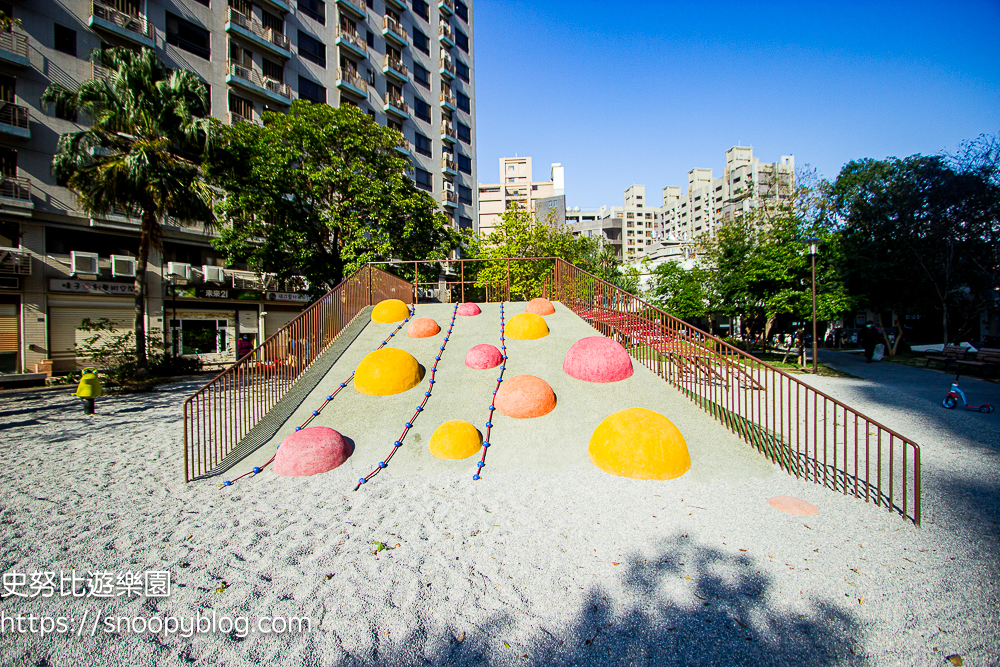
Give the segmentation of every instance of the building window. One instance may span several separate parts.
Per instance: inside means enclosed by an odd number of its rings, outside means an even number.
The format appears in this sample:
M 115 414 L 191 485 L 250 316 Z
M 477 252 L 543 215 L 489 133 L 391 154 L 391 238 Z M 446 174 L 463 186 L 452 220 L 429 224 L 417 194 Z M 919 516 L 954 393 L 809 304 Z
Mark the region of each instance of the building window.
M 417 152 L 428 157 L 432 156 L 431 142 L 429 138 L 419 133 L 414 133 L 414 145 Z
M 425 20 L 429 20 L 428 5 L 424 0 L 412 0 L 412 8 L 413 12 Z
M 167 43 L 187 51 L 205 59 L 210 59 L 211 52 L 210 45 L 210 35 L 209 31 L 167 11 L 166 16 L 166 35 Z
M 326 68 L 326 52 L 324 44 L 301 30 L 298 33 L 298 51 L 300 56 L 322 67 Z
M 467 229 L 472 230 L 473 222 L 471 218 L 464 216 L 459 216 L 459 225 L 460 229 Z
M 456 73 L 458 78 L 468 83 L 470 82 L 470 71 L 468 66 L 461 60 L 456 58 L 454 61 L 455 63 Z
M 429 123 L 431 119 L 430 112 L 431 114 L 431 109 L 430 105 L 419 97 L 414 97 L 414 113 L 417 118 Z
M 468 37 L 465 33 L 460 30 L 456 29 L 454 30 L 455 40 L 455 44 L 460 48 L 467 53 L 469 52 L 469 41 Z
M 456 129 L 459 140 L 467 144 L 471 144 L 471 128 L 460 121 L 456 123 Z
M 468 23 L 468 9 L 466 5 L 460 0 L 456 0 L 455 5 L 455 13 L 459 18 Z
M 375 45 L 375 36 L 373 32 L 367 29 L 366 34 L 366 43 L 368 47 L 374 49 Z
M 280 63 L 272 61 L 266 58 L 262 58 L 262 73 L 264 77 L 271 79 L 280 83 L 284 83 L 284 65 Z
M 418 83 L 429 89 L 430 89 L 430 78 L 429 80 L 430 73 L 427 69 L 415 62 L 413 63 L 413 70 L 414 80 Z
M 472 189 L 461 184 L 458 184 L 457 188 L 458 192 L 458 198 L 460 203 L 468 205 L 472 205 Z
M 413 26 L 412 32 L 413 46 L 422 52 L 429 55 L 430 51 L 430 42 L 428 36 Z
M 317 103 L 326 103 L 326 88 L 311 80 L 300 75 L 298 89 L 299 97 Z
M 171 319 L 169 323 L 173 333 L 174 339 L 178 341 L 181 355 L 216 354 L 226 352 L 229 327 L 227 320 L 205 319 Z
M 374 0 L 367 0 L 367 7 L 371 9 L 374 9 Z
M 415 170 L 415 183 L 417 187 L 427 191 L 433 191 L 433 181 L 431 173 L 418 167 Z
M 77 38 L 76 31 L 58 24 L 54 24 L 54 49 L 61 52 L 68 54 L 75 57 L 77 54 Z
M 456 91 L 457 106 L 462 112 L 470 113 L 471 109 L 470 104 L 470 98 L 466 95 L 460 91 Z
M 325 3 L 321 0 L 298 0 L 298 8 L 305 14 L 321 24 L 325 24 Z
M 458 151 L 457 156 L 458 169 L 462 172 L 471 175 L 471 171 L 472 163 L 470 157 Z
M 277 15 L 271 13 L 265 10 L 262 10 L 262 23 L 264 27 L 273 30 L 276 34 L 284 35 L 284 19 Z

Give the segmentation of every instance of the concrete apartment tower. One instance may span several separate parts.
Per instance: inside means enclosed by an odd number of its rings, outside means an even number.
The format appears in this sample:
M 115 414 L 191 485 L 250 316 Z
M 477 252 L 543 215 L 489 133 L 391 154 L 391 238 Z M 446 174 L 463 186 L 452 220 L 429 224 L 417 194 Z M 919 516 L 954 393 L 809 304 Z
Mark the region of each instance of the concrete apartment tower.
M 102 73 L 88 57 L 103 46 L 152 47 L 169 66 L 194 71 L 209 86 L 212 114 L 224 122 L 259 122 L 263 110 L 285 111 L 296 97 L 333 105 L 352 104 L 405 136 L 398 149 L 412 159 L 415 183 L 435 197 L 456 227 L 472 228 L 476 220 L 475 97 L 473 9 L 469 0 L 179 0 L 37 0 L 31 3 L 0 2 L 0 10 L 21 23 L 0 34 L 0 293 L 0 372 L 42 369 L 66 370 L 77 366 L 73 348 L 81 335 L 76 329 L 84 317 L 113 319 L 123 330 L 132 328 L 132 278 L 139 223 L 123 215 L 92 217 L 77 209 L 74 194 L 54 181 L 50 169 L 59 135 L 83 127 L 39 105 L 41 93 L 53 82 L 71 88 Z M 294 285 L 277 285 L 246 271 L 221 269 L 222 260 L 204 230 L 173 226 L 167 220 L 163 250 L 150 256 L 146 329 L 175 333 L 180 351 L 220 365 L 235 360 L 235 338 L 246 333 L 259 342 L 299 313 L 306 298 Z
M 504 157 L 499 160 L 500 183 L 480 183 L 478 187 L 479 195 L 479 233 L 487 235 L 493 231 L 503 212 L 510 206 L 532 212 L 541 221 L 557 226 L 566 225 L 565 208 L 565 178 L 563 166 L 559 163 L 552 163 L 550 173 L 550 181 L 532 182 L 532 157 Z

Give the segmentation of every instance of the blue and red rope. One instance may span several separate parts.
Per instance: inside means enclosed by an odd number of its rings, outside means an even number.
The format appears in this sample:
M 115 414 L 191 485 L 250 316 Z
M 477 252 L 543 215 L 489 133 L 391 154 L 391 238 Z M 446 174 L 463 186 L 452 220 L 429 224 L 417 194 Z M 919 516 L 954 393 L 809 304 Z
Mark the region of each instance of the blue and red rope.
M 497 377 L 496 384 L 492 393 L 491 403 L 488 409 L 488 416 L 485 426 L 485 431 L 481 457 L 477 464 L 477 471 L 473 476 L 473 480 L 478 481 L 481 477 L 482 471 L 486 464 L 485 460 L 490 443 L 491 431 L 493 427 L 492 420 L 496 408 L 495 406 L 496 396 L 503 381 L 503 376 L 506 369 L 507 355 L 505 343 L 505 326 L 504 303 L 500 301 L 500 331 L 501 353 L 502 359 L 499 376 Z

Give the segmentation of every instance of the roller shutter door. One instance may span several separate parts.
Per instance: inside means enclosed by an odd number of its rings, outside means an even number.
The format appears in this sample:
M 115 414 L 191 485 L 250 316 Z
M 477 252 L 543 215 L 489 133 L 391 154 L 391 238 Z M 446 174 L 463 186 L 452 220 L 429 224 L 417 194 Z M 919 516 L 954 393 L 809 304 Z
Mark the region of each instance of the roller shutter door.
M 300 311 L 277 311 L 269 310 L 265 316 L 265 339 L 270 337 L 300 314 Z
M 19 339 L 19 329 L 18 306 L 14 304 L 0 304 L 0 373 L 11 373 L 16 372 L 18 365 Z
M 53 370 L 58 371 L 73 370 L 84 366 L 84 360 L 76 360 L 75 345 L 82 345 L 94 334 L 77 330 L 84 319 L 89 317 L 93 322 L 105 317 L 116 325 L 116 333 L 124 333 L 133 329 L 134 321 L 134 310 L 127 308 L 103 308 L 87 307 L 83 308 L 53 307 L 50 310 L 49 324 L 50 356 L 53 360 Z

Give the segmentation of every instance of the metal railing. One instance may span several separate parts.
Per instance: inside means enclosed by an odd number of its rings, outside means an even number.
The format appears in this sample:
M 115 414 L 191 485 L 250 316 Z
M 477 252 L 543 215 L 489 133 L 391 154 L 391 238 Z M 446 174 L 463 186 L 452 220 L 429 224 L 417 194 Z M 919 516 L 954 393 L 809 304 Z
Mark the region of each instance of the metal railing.
M 266 41 L 286 51 L 290 50 L 290 40 L 282 32 L 263 26 L 260 22 L 237 11 L 233 7 L 228 7 L 228 17 L 230 22 L 248 31 Z
M 442 168 L 447 170 L 457 171 L 457 166 L 455 158 L 453 156 L 446 154 L 442 154 Z
M 229 123 L 232 125 L 238 122 L 243 122 L 253 124 L 253 125 L 262 126 L 260 122 L 233 112 L 228 112 Z
M 140 13 L 134 14 L 127 14 L 120 11 L 115 7 L 104 3 L 99 0 L 94 0 L 92 7 L 92 12 L 94 16 L 114 24 L 129 31 L 150 39 L 154 37 L 152 24 L 148 22 L 146 16 Z
M 385 104 L 393 107 L 405 113 L 409 113 L 409 109 L 408 105 L 404 100 L 402 96 L 389 94 L 387 92 L 385 99 Z
M 410 283 L 370 265 L 366 265 L 306 309 L 298 316 L 271 336 L 252 352 L 232 365 L 186 400 L 183 405 L 184 451 L 185 481 L 190 481 L 208 475 L 250 432 L 289 390 L 295 381 L 359 314 L 365 307 L 389 298 L 397 298 L 412 304 L 412 288 Z
M 787 473 L 895 512 L 919 525 L 921 518 L 921 479 L 920 448 L 916 443 L 800 380 L 610 284 L 559 258 L 510 258 L 506 259 L 371 263 L 362 268 L 245 358 L 200 390 L 184 404 L 187 480 L 207 473 L 287 391 L 292 381 L 363 308 L 385 298 L 399 298 L 409 303 L 428 298 L 439 302 L 521 300 L 542 296 L 564 304 L 601 333 L 620 342 L 637 361 L 683 393 L 699 407 Z M 389 273 L 402 269 L 414 277 L 405 279 Z
M 443 121 L 441 128 L 441 133 L 443 137 L 447 137 L 453 144 L 457 139 L 456 131 L 450 121 Z
M 457 204 L 458 199 L 456 193 L 450 190 L 443 190 L 440 199 L 442 203 L 450 203 Z
M 450 58 L 445 58 L 441 57 L 440 60 L 440 69 L 445 71 L 449 73 L 453 79 L 455 75 L 455 66 L 453 62 Z
M 440 95 L 440 99 L 441 103 L 446 104 L 452 107 L 456 107 L 456 100 L 455 96 L 450 93 L 446 91 L 442 91 Z
M 405 79 L 409 77 L 408 69 L 401 59 L 395 58 L 387 54 L 384 58 L 384 66 L 402 74 Z
M 443 37 L 450 42 L 454 42 L 452 31 L 449 24 L 443 22 L 439 24 L 439 38 Z
M 363 91 L 367 92 L 368 88 L 368 82 L 356 72 L 346 68 L 338 68 L 338 78 L 343 81 Z
M 0 31 L 0 49 L 11 52 L 26 58 L 29 57 L 28 36 L 24 34 L 15 32 Z
M 30 275 L 32 266 L 31 263 L 31 256 L 29 252 L 18 248 L 14 248 L 0 247 L 0 273 L 22 275 Z
M 30 202 L 32 189 L 31 180 L 28 178 L 9 176 L 4 176 L 0 182 L 0 197 L 28 202 Z
M 231 61 L 229 69 L 231 75 L 240 78 L 285 98 L 292 98 L 291 86 L 265 76 L 253 69 Z
M 8 102 L 0 102 L 0 124 L 4 124 L 24 129 L 29 129 L 29 111 L 27 107 Z
M 367 42 L 355 32 L 351 32 L 340 26 L 339 32 L 339 36 L 357 48 L 362 51 L 367 52 Z
M 387 15 L 383 19 L 383 29 L 401 37 L 404 42 L 408 40 L 408 33 L 396 19 Z

